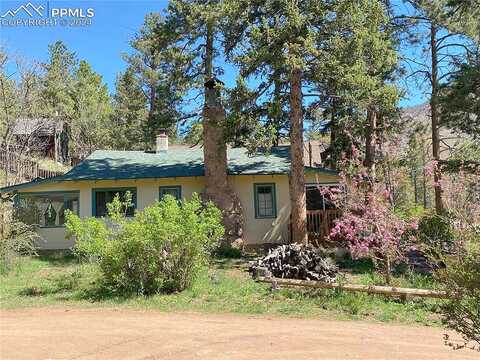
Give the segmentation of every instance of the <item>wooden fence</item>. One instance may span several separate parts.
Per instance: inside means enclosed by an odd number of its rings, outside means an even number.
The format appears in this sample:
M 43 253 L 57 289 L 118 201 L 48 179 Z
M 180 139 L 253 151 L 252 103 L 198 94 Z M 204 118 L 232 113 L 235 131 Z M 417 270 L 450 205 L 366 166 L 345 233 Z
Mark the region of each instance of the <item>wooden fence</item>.
M 15 180 L 7 180 L 7 185 L 12 185 L 19 182 L 32 180 L 38 178 L 48 178 L 56 176 L 63 175 L 63 172 L 59 172 L 40 168 L 38 161 L 32 160 L 26 157 L 20 155 L 14 152 L 3 149 L 0 149 L 0 169 L 4 170 L 7 173 L 14 175 Z

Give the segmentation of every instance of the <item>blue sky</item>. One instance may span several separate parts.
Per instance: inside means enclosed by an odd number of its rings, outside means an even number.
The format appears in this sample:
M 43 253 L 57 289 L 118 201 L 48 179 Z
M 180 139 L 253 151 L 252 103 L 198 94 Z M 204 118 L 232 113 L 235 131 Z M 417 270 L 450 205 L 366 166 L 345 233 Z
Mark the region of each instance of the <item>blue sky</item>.
M 48 57 L 47 46 L 58 40 L 62 40 L 70 50 L 75 52 L 79 58 L 88 61 L 96 72 L 102 75 L 109 88 L 113 90 L 116 74 L 124 70 L 125 64 L 120 54 L 130 51 L 129 41 L 140 27 L 146 13 L 160 11 L 166 6 L 167 2 L 161 0 L 137 1 L 83 0 L 85 1 L 49 0 L 50 7 L 94 8 L 95 13 L 93 20 L 93 24 L 87 27 L 0 27 L 0 41 L 8 50 L 30 59 L 45 61 Z M 6 10 L 20 6 L 28 1 L 8 1 L 0 0 L 0 13 L 3 14 Z M 31 4 L 47 4 L 47 1 L 37 1 L 33 0 Z
M 78 1 L 60 0 L 40 1 L 32 0 L 31 3 L 36 6 L 41 5 L 47 8 L 93 8 L 95 13 L 91 25 L 84 27 L 37 26 L 31 27 L 20 26 L 14 27 L 0 26 L 0 43 L 10 51 L 28 59 L 39 61 L 46 61 L 48 56 L 47 46 L 58 40 L 62 40 L 70 50 L 76 52 L 78 58 L 88 61 L 96 72 L 102 75 L 110 90 L 113 91 L 116 75 L 125 69 L 125 63 L 122 59 L 121 53 L 130 52 L 129 41 L 140 27 L 146 14 L 150 12 L 159 12 L 167 6 L 168 0 L 142 0 L 138 1 L 126 0 L 90 0 Z M 415 85 L 410 84 L 407 97 L 400 104 L 404 106 L 418 104 L 426 101 L 421 97 L 421 92 Z M 20 1 L 0 0 L 0 16 L 8 10 L 17 8 L 28 1 Z M 232 70 L 227 68 L 222 80 L 228 85 L 233 84 L 236 75 Z

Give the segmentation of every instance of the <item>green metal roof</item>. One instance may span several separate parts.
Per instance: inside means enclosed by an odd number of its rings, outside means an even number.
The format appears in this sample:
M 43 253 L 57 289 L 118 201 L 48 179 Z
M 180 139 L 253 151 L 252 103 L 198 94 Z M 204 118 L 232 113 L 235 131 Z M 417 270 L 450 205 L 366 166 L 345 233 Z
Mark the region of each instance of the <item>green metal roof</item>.
M 78 165 L 65 174 L 53 178 L 33 181 L 29 183 L 16 185 L 0 189 L 0 192 L 8 192 L 35 185 L 51 182 L 89 180 L 111 180 L 157 178 L 203 176 L 204 172 L 203 157 L 203 149 L 199 148 L 192 149 L 188 148 L 172 148 L 162 153 L 151 153 L 140 151 L 111 151 L 99 150 L 94 152 Z M 228 149 L 228 174 L 234 175 L 289 174 L 290 164 L 289 146 L 280 146 L 271 149 L 268 153 L 260 152 L 250 155 L 245 148 L 234 148 Z M 321 168 L 305 168 L 311 170 L 337 174 L 332 170 Z

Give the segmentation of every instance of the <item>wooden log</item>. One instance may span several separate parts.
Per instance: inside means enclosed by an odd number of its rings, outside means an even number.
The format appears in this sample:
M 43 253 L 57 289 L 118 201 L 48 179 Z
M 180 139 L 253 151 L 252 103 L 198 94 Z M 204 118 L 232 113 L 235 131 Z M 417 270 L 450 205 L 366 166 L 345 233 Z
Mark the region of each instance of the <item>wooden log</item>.
M 389 296 L 398 296 L 406 298 L 409 297 L 421 297 L 440 298 L 445 299 L 450 297 L 445 291 L 429 290 L 425 289 L 401 288 L 385 286 L 365 285 L 350 284 L 328 283 L 313 281 L 290 279 L 258 277 L 257 281 L 265 283 L 275 284 L 275 286 L 291 286 L 328 289 L 338 289 L 355 292 L 364 292 L 372 294 L 377 294 Z

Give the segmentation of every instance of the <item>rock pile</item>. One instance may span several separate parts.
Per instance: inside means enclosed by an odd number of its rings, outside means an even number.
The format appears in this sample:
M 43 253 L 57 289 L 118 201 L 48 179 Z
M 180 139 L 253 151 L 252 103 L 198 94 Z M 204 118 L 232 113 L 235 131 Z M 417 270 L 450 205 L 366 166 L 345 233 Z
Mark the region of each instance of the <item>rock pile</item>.
M 270 250 L 268 254 L 263 258 L 251 263 L 249 270 L 254 276 L 260 276 L 307 280 L 321 281 L 330 283 L 335 282 L 336 278 L 339 273 L 338 268 L 321 250 L 310 245 L 288 244 L 290 245 L 282 245 Z

